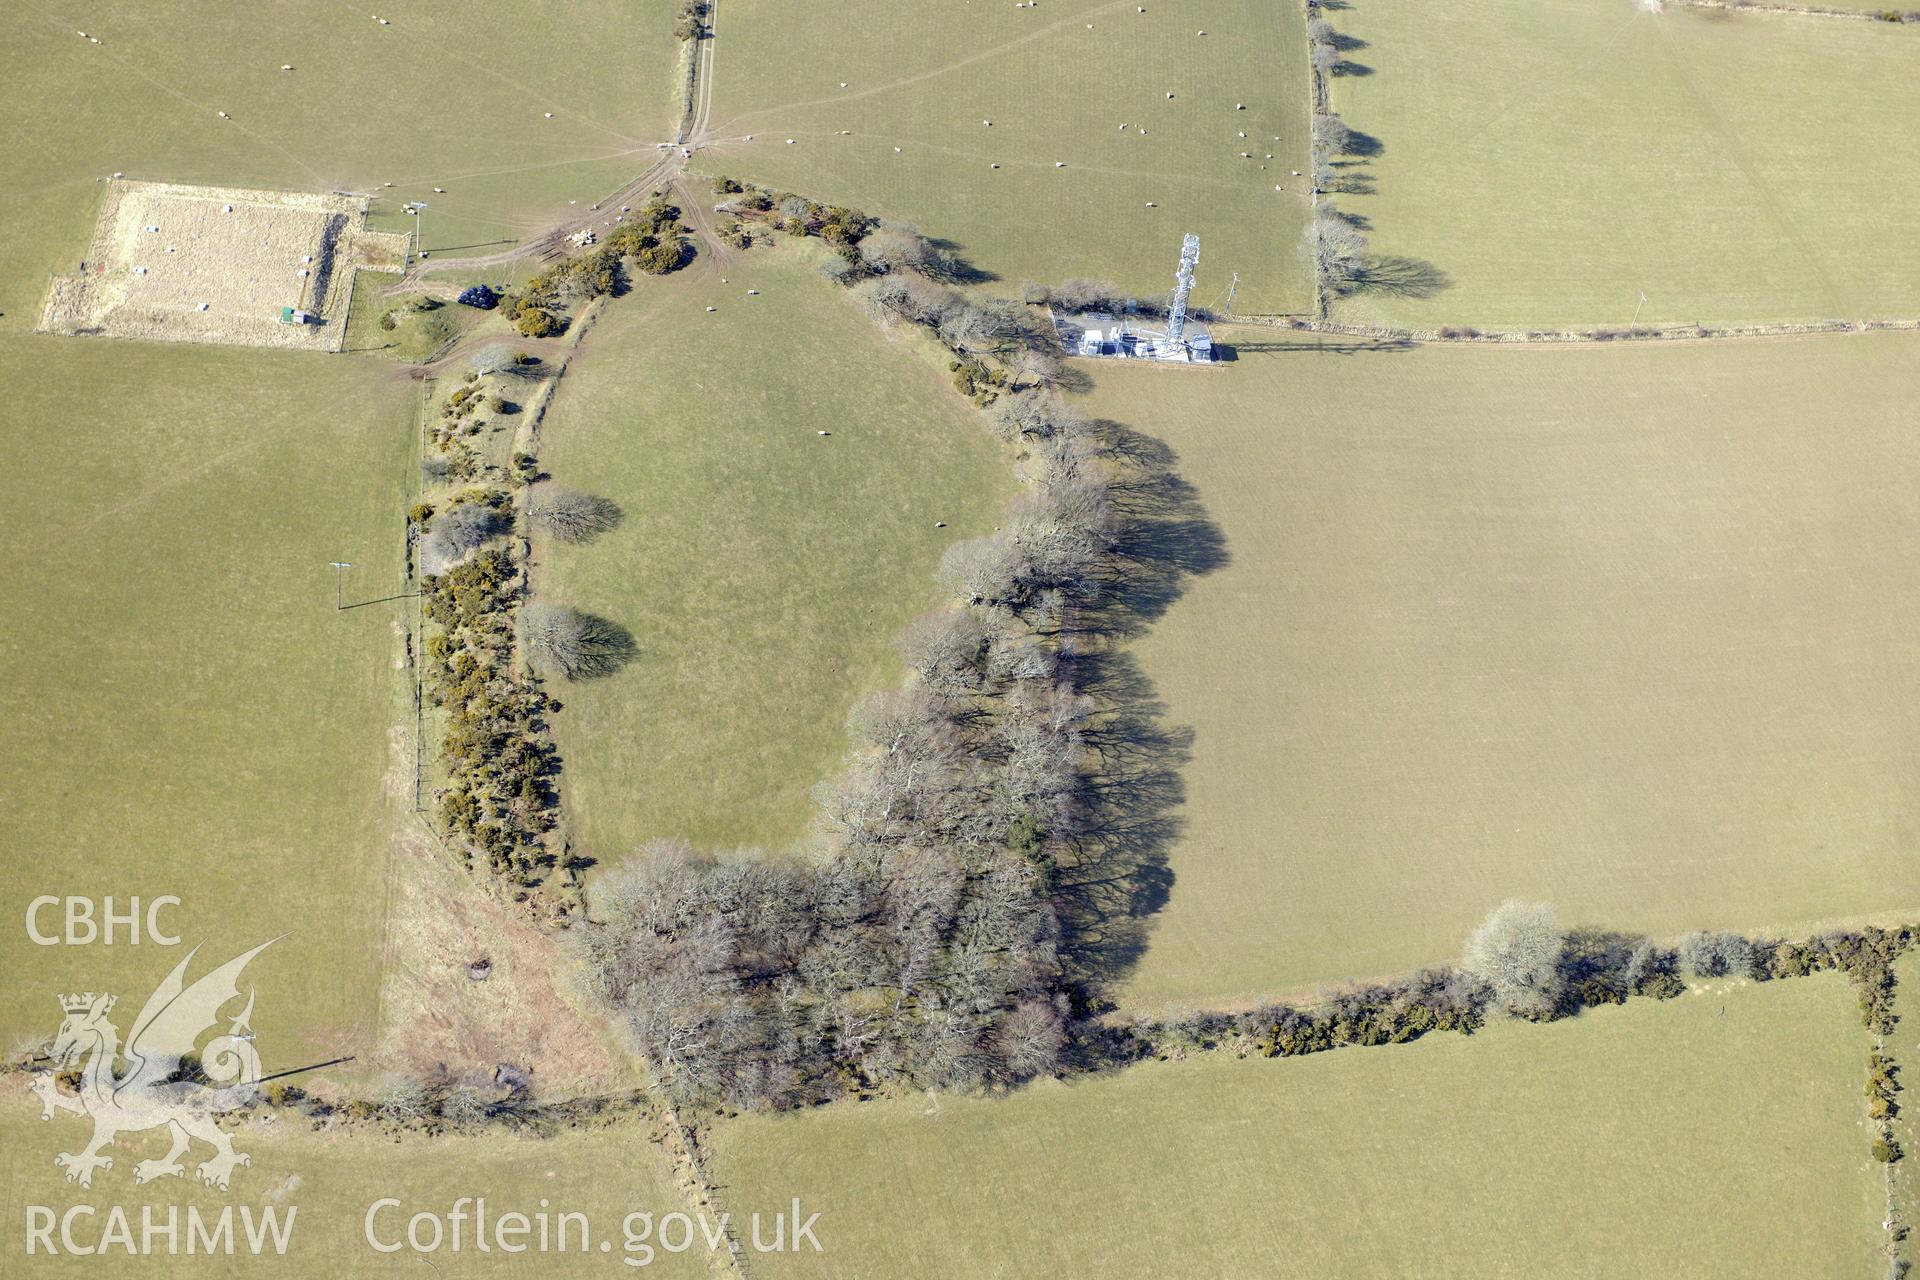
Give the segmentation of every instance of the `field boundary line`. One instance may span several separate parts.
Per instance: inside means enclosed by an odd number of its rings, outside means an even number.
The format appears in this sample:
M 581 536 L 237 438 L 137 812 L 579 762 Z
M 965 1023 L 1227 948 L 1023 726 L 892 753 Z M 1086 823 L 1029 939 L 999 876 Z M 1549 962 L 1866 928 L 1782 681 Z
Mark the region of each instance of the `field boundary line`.
M 718 1223 L 727 1246 L 723 1266 L 712 1266 L 717 1254 L 708 1252 L 709 1269 L 744 1280 L 750 1277 L 746 1253 L 739 1240 L 729 1206 L 709 1177 L 697 1142 L 681 1123 L 672 1104 L 663 1097 L 659 1099 L 660 1114 L 666 1123 L 667 1133 L 660 1145 L 685 1178 L 682 1190 L 691 1207 L 708 1221 Z
M 696 99 L 699 89 L 699 47 L 702 37 L 680 41 L 681 49 L 675 69 L 675 85 L 672 93 L 676 103 L 675 145 L 683 145 L 690 136 L 696 113 Z
M 416 528 L 409 519 L 405 570 L 407 584 L 416 586 L 417 609 L 411 623 L 412 695 L 415 726 L 414 776 L 411 814 L 454 870 L 469 872 L 468 860 L 455 850 L 435 826 L 423 801 L 425 761 L 427 757 L 425 730 L 424 661 L 428 619 L 426 591 L 417 570 L 418 539 Z M 418 465 L 438 378 L 430 376 L 420 379 L 421 397 L 414 428 L 416 461 L 413 497 L 417 503 L 425 498 L 425 483 Z
M 1510 344 L 1707 341 L 1790 336 L 1920 330 L 1920 319 L 1829 320 L 1720 326 L 1680 325 L 1596 326 L 1585 328 L 1522 329 L 1482 329 L 1472 326 L 1447 326 L 1420 329 L 1358 324 L 1327 319 L 1311 319 L 1291 314 L 1259 315 L 1207 312 L 1204 317 L 1212 323 L 1280 329 L 1400 342 L 1478 344 Z
M 708 0 L 705 18 L 706 31 L 704 41 L 695 41 L 696 108 L 692 124 L 694 136 L 703 136 L 710 130 L 716 76 L 717 46 L 717 19 L 720 0 Z M 701 56 L 704 52 L 704 71 L 700 71 Z
M 1674 7 L 1741 12 L 1760 12 L 1805 17 L 1862 21 L 1897 26 L 1920 23 L 1920 10 L 1878 9 L 1849 9 L 1826 6 L 1785 3 L 1774 0 L 1665 0 Z M 1898 14 L 1898 18 L 1888 18 L 1886 14 Z
M 1905 1275 L 1901 1268 L 1901 1246 L 1907 1234 L 1901 1213 L 1901 1204 L 1896 1181 L 1896 1161 L 1882 1162 L 1885 1194 L 1885 1215 L 1881 1227 L 1885 1237 L 1882 1246 L 1888 1261 L 1891 1275 Z M 1871 1054 L 1891 1061 L 1897 1070 L 1905 1065 L 1896 1053 L 1890 1053 L 1887 1033 L 1875 1030 Z M 1878 1122 L 1883 1136 L 1891 1140 L 1893 1131 L 1891 1118 Z M 1897 1000 L 1898 985 L 1896 980 L 1895 992 Z
M 395 947 L 393 907 L 400 870 L 397 842 L 406 819 L 395 813 L 396 822 L 384 845 L 383 893 L 378 948 L 380 972 L 375 988 L 370 1044 L 379 1045 L 386 1027 L 388 976 L 392 971 Z M 420 806 L 423 727 L 421 715 L 420 638 L 424 633 L 424 615 L 416 629 L 413 611 L 407 611 L 399 640 L 405 665 L 403 684 L 413 712 L 412 791 L 408 809 L 417 815 Z M 409 491 L 415 503 L 420 499 L 423 485 L 420 468 L 425 417 L 428 403 L 427 382 L 422 382 L 408 449 L 410 472 Z M 415 585 L 414 559 L 415 527 L 410 515 L 403 518 L 403 543 L 397 590 L 404 597 Z
M 1315 139 L 1314 126 L 1320 114 L 1332 114 L 1331 91 L 1327 76 L 1314 60 L 1314 42 L 1310 34 L 1304 42 L 1310 89 L 1306 121 L 1307 159 L 1311 176 L 1308 182 L 1310 202 L 1309 231 L 1317 220 L 1320 191 L 1318 175 L 1321 166 L 1319 147 Z M 1322 323 L 1331 321 L 1334 294 L 1319 269 L 1309 268 L 1314 290 L 1314 315 Z M 1303 0 L 1302 11 L 1306 27 L 1323 18 L 1321 0 Z

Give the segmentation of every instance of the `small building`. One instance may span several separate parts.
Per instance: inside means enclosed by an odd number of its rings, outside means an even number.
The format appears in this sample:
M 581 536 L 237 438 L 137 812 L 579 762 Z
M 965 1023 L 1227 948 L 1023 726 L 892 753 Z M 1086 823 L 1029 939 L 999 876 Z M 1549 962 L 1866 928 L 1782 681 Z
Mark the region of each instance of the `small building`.
M 285 324 L 302 325 L 316 324 L 320 322 L 320 318 L 304 310 L 288 306 L 281 309 L 280 316 L 280 321 Z

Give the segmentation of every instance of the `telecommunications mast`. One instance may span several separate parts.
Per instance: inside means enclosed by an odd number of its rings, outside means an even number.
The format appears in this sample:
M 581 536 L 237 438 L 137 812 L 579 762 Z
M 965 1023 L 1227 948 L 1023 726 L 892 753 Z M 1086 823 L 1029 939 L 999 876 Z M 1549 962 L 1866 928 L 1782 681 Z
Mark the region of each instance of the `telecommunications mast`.
M 1199 236 L 1188 233 L 1184 238 L 1176 278 L 1176 285 L 1170 305 L 1165 340 L 1168 347 L 1178 349 L 1184 341 L 1187 303 L 1193 284 L 1200 251 Z

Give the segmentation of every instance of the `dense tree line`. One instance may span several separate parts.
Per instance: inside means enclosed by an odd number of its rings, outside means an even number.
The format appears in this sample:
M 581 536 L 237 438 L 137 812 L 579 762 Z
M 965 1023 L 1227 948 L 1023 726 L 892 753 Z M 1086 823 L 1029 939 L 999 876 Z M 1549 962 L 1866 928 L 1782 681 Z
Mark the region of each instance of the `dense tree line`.
M 544 838 L 557 822 L 557 798 L 552 781 L 559 765 L 546 725 L 554 703 L 513 668 L 513 612 L 520 576 L 503 548 L 482 544 L 456 562 L 422 577 L 427 613 L 434 630 L 425 640 L 426 694 L 444 716 L 441 758 L 448 776 L 435 795 L 438 817 L 459 846 L 493 873 L 523 891 L 541 884 L 556 861 Z M 457 504 L 433 518 L 427 537 L 457 520 L 466 509 L 496 512 L 501 504 L 484 498 Z
M 1544 904 L 1502 903 L 1469 937 L 1459 967 L 1424 970 L 1406 978 L 1333 992 L 1307 1003 L 1269 1002 L 1237 1012 L 1198 1011 L 1165 1019 L 1140 1018 L 1095 1030 L 1080 1025 L 1082 1065 L 1094 1067 L 1197 1050 L 1227 1049 L 1245 1055 L 1283 1057 L 1347 1046 L 1398 1043 L 1439 1029 L 1470 1033 L 1497 1015 L 1542 1021 L 1576 1015 L 1582 1008 L 1623 1002 L 1632 997 L 1667 999 L 1687 991 L 1687 978 L 1769 981 L 1838 969 L 1853 981 L 1866 1027 L 1884 1035 L 1892 1029 L 1893 962 L 1920 934 L 1914 927 L 1827 932 L 1799 942 L 1755 939 L 1732 933 L 1694 933 L 1672 948 L 1638 935 L 1595 929 L 1563 930 Z M 1869 1064 L 1870 1119 L 1883 1123 L 1896 1109 L 1897 1069 L 1877 1058 Z
M 834 275 L 880 320 L 921 326 L 980 372 L 975 401 L 994 407 L 987 425 L 1017 448 L 1030 484 L 998 533 L 950 547 L 936 574 L 952 601 L 914 624 L 900 641 L 912 683 L 859 704 L 848 720 L 854 750 L 843 773 L 817 789 L 816 855 L 707 857 L 678 842 L 650 844 L 597 881 L 583 944 L 596 986 L 624 1015 L 636 1042 L 680 1098 L 789 1106 L 903 1083 L 952 1088 L 1025 1079 L 1060 1066 L 1068 1008 L 1051 895 L 1059 855 L 1077 836 L 1085 815 L 1086 737 L 1094 709 L 1059 654 L 1063 611 L 1098 594 L 1119 527 L 1089 422 L 1047 391 L 1050 331 L 1017 304 L 969 299 L 950 286 L 964 269 L 911 228 L 786 195 L 765 210 L 789 234 L 819 236 L 838 250 Z
M 566 308 L 579 301 L 622 293 L 627 286 L 629 266 L 648 274 L 665 274 L 681 267 L 692 257 L 692 247 L 679 220 L 681 211 L 658 195 L 638 210 L 620 215 L 623 220 L 589 251 L 570 256 L 530 278 L 516 291 L 503 299 L 502 306 L 524 336 L 542 337 L 563 332 L 567 326 Z
M 910 684 L 861 703 L 848 719 L 854 749 L 843 773 L 817 789 L 816 841 L 804 853 L 703 855 L 681 841 L 648 844 L 598 880 L 580 941 L 595 987 L 618 1011 L 669 1090 L 686 1101 L 793 1106 L 905 1085 L 955 1087 L 1022 1080 L 1063 1069 L 1091 1070 L 1196 1047 L 1278 1056 L 1409 1040 L 1439 1029 L 1471 1032 L 1493 1016 L 1549 1021 L 1589 1006 L 1681 994 L 1687 977 L 1767 979 L 1838 967 L 1853 975 L 1870 1026 L 1889 1018 L 1893 957 L 1911 941 L 1911 931 L 1835 933 L 1792 944 L 1703 932 L 1670 947 L 1638 935 L 1562 927 L 1547 906 L 1502 903 L 1467 940 L 1460 964 L 1297 1002 L 1160 1019 L 1105 1018 L 1065 961 L 1057 895 L 1062 876 L 1097 817 L 1090 759 L 1103 712 L 1086 692 L 1062 638 L 1089 620 L 1127 570 L 1128 523 L 1110 480 L 1115 444 L 1055 392 L 1064 374 L 1050 328 L 1025 306 L 967 296 L 952 286 L 966 271 L 909 227 L 720 180 L 742 214 L 833 246 L 829 270 L 879 322 L 919 326 L 953 353 L 987 425 L 1018 457 L 1027 488 L 994 534 L 953 544 L 935 573 L 950 602 L 911 625 L 900 642 Z M 1075 284 L 1076 299 L 1112 291 Z
M 675 19 L 674 32 L 676 38 L 682 41 L 692 41 L 700 39 L 706 32 L 706 23 L 711 8 L 707 0 L 679 0 Z

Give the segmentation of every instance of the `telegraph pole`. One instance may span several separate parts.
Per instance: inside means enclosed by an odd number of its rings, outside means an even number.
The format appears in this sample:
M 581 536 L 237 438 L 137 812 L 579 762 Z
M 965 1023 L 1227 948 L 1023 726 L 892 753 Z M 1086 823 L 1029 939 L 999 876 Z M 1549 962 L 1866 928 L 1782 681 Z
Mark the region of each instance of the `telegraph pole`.
M 426 202 L 412 201 L 405 205 L 411 215 L 415 217 L 414 232 L 414 255 L 417 260 L 421 255 L 420 247 L 421 241 L 421 225 L 423 221 L 422 212 L 427 206 Z
M 351 562 L 334 561 L 329 564 L 336 569 L 336 609 L 341 611 L 344 607 L 343 598 L 343 588 L 344 572 L 352 567 Z

